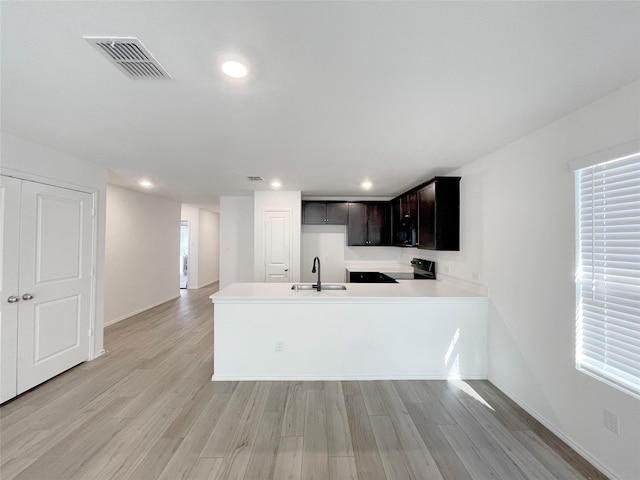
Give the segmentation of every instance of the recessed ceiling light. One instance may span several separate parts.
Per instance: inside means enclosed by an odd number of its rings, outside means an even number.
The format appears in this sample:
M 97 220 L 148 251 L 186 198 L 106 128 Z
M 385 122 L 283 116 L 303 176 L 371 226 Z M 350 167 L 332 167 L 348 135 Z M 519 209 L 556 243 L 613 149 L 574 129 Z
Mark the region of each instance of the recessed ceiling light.
M 225 74 L 232 78 L 245 78 L 249 72 L 248 62 L 238 55 L 226 54 L 218 57 L 218 66 Z
M 372 184 L 370 181 L 366 180 L 361 183 L 361 187 L 366 190 L 368 190 L 372 188 Z
M 227 75 L 234 78 L 242 78 L 246 76 L 248 72 L 247 68 L 242 63 L 235 61 L 225 61 L 221 66 L 222 71 Z
M 282 182 L 277 181 L 273 181 L 271 184 L 272 187 L 276 188 L 280 188 L 282 184 L 280 183 Z
M 141 180 L 138 182 L 141 187 L 145 188 L 149 188 L 153 187 L 153 183 L 148 180 L 144 179 L 145 180 Z

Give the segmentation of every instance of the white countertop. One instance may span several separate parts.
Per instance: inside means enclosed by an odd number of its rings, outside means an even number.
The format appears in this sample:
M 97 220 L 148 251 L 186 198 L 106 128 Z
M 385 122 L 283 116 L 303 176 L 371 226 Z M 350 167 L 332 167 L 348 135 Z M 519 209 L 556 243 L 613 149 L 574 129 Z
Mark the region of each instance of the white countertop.
M 399 280 L 398 283 L 345 283 L 347 290 L 323 290 L 319 292 L 312 290 L 300 290 L 296 291 L 291 289 L 292 283 L 235 283 L 210 296 L 213 303 L 346 303 L 485 303 L 489 300 L 485 296 L 442 281 L 426 280 Z

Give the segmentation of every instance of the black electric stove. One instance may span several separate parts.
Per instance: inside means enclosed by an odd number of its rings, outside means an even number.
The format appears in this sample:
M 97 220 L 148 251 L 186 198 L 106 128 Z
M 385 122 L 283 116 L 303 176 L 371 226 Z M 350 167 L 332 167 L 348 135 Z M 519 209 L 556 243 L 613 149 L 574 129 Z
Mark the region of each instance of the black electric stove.
M 436 280 L 436 265 L 434 261 L 427 260 L 418 258 L 413 258 L 411 262 L 414 272 L 414 279 Z

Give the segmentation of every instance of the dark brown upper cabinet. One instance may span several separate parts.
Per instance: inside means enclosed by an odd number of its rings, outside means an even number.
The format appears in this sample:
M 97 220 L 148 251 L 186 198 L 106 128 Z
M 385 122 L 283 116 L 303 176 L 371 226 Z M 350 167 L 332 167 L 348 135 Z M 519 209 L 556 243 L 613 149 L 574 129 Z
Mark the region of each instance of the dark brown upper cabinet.
M 356 202 L 348 204 L 348 246 L 374 246 L 391 245 L 391 206 L 390 202 Z
M 333 202 L 311 201 L 304 201 L 302 204 L 302 220 L 303 224 L 318 225 L 346 225 L 348 221 L 348 207 L 346 202 Z
M 436 177 L 418 190 L 418 207 L 419 211 L 418 234 L 418 249 L 435 250 L 459 251 L 460 247 L 460 177 Z
M 392 216 L 393 230 L 392 243 L 398 246 L 413 246 L 417 245 L 418 206 L 417 195 L 417 191 L 413 191 L 402 195 L 396 198 L 392 202 Z

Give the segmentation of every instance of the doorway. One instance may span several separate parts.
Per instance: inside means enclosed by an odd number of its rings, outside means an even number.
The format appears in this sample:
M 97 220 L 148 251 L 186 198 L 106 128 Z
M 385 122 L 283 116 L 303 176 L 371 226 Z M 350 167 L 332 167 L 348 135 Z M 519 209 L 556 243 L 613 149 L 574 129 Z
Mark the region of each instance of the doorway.
M 181 220 L 180 237 L 180 257 L 179 261 L 180 279 L 180 289 L 187 289 L 188 277 L 188 270 L 189 266 L 188 262 L 189 244 L 189 220 Z
M 291 211 L 265 211 L 263 215 L 265 230 L 265 282 L 270 283 L 289 282 L 291 277 L 290 267 L 292 263 L 291 254 Z
M 9 399 L 88 359 L 91 355 L 92 327 L 92 298 L 94 269 L 93 248 L 93 197 L 90 193 L 9 177 L 2 175 L 0 189 L 0 266 L 3 281 L 0 285 L 0 293 L 3 299 L 0 332 L 0 403 Z

